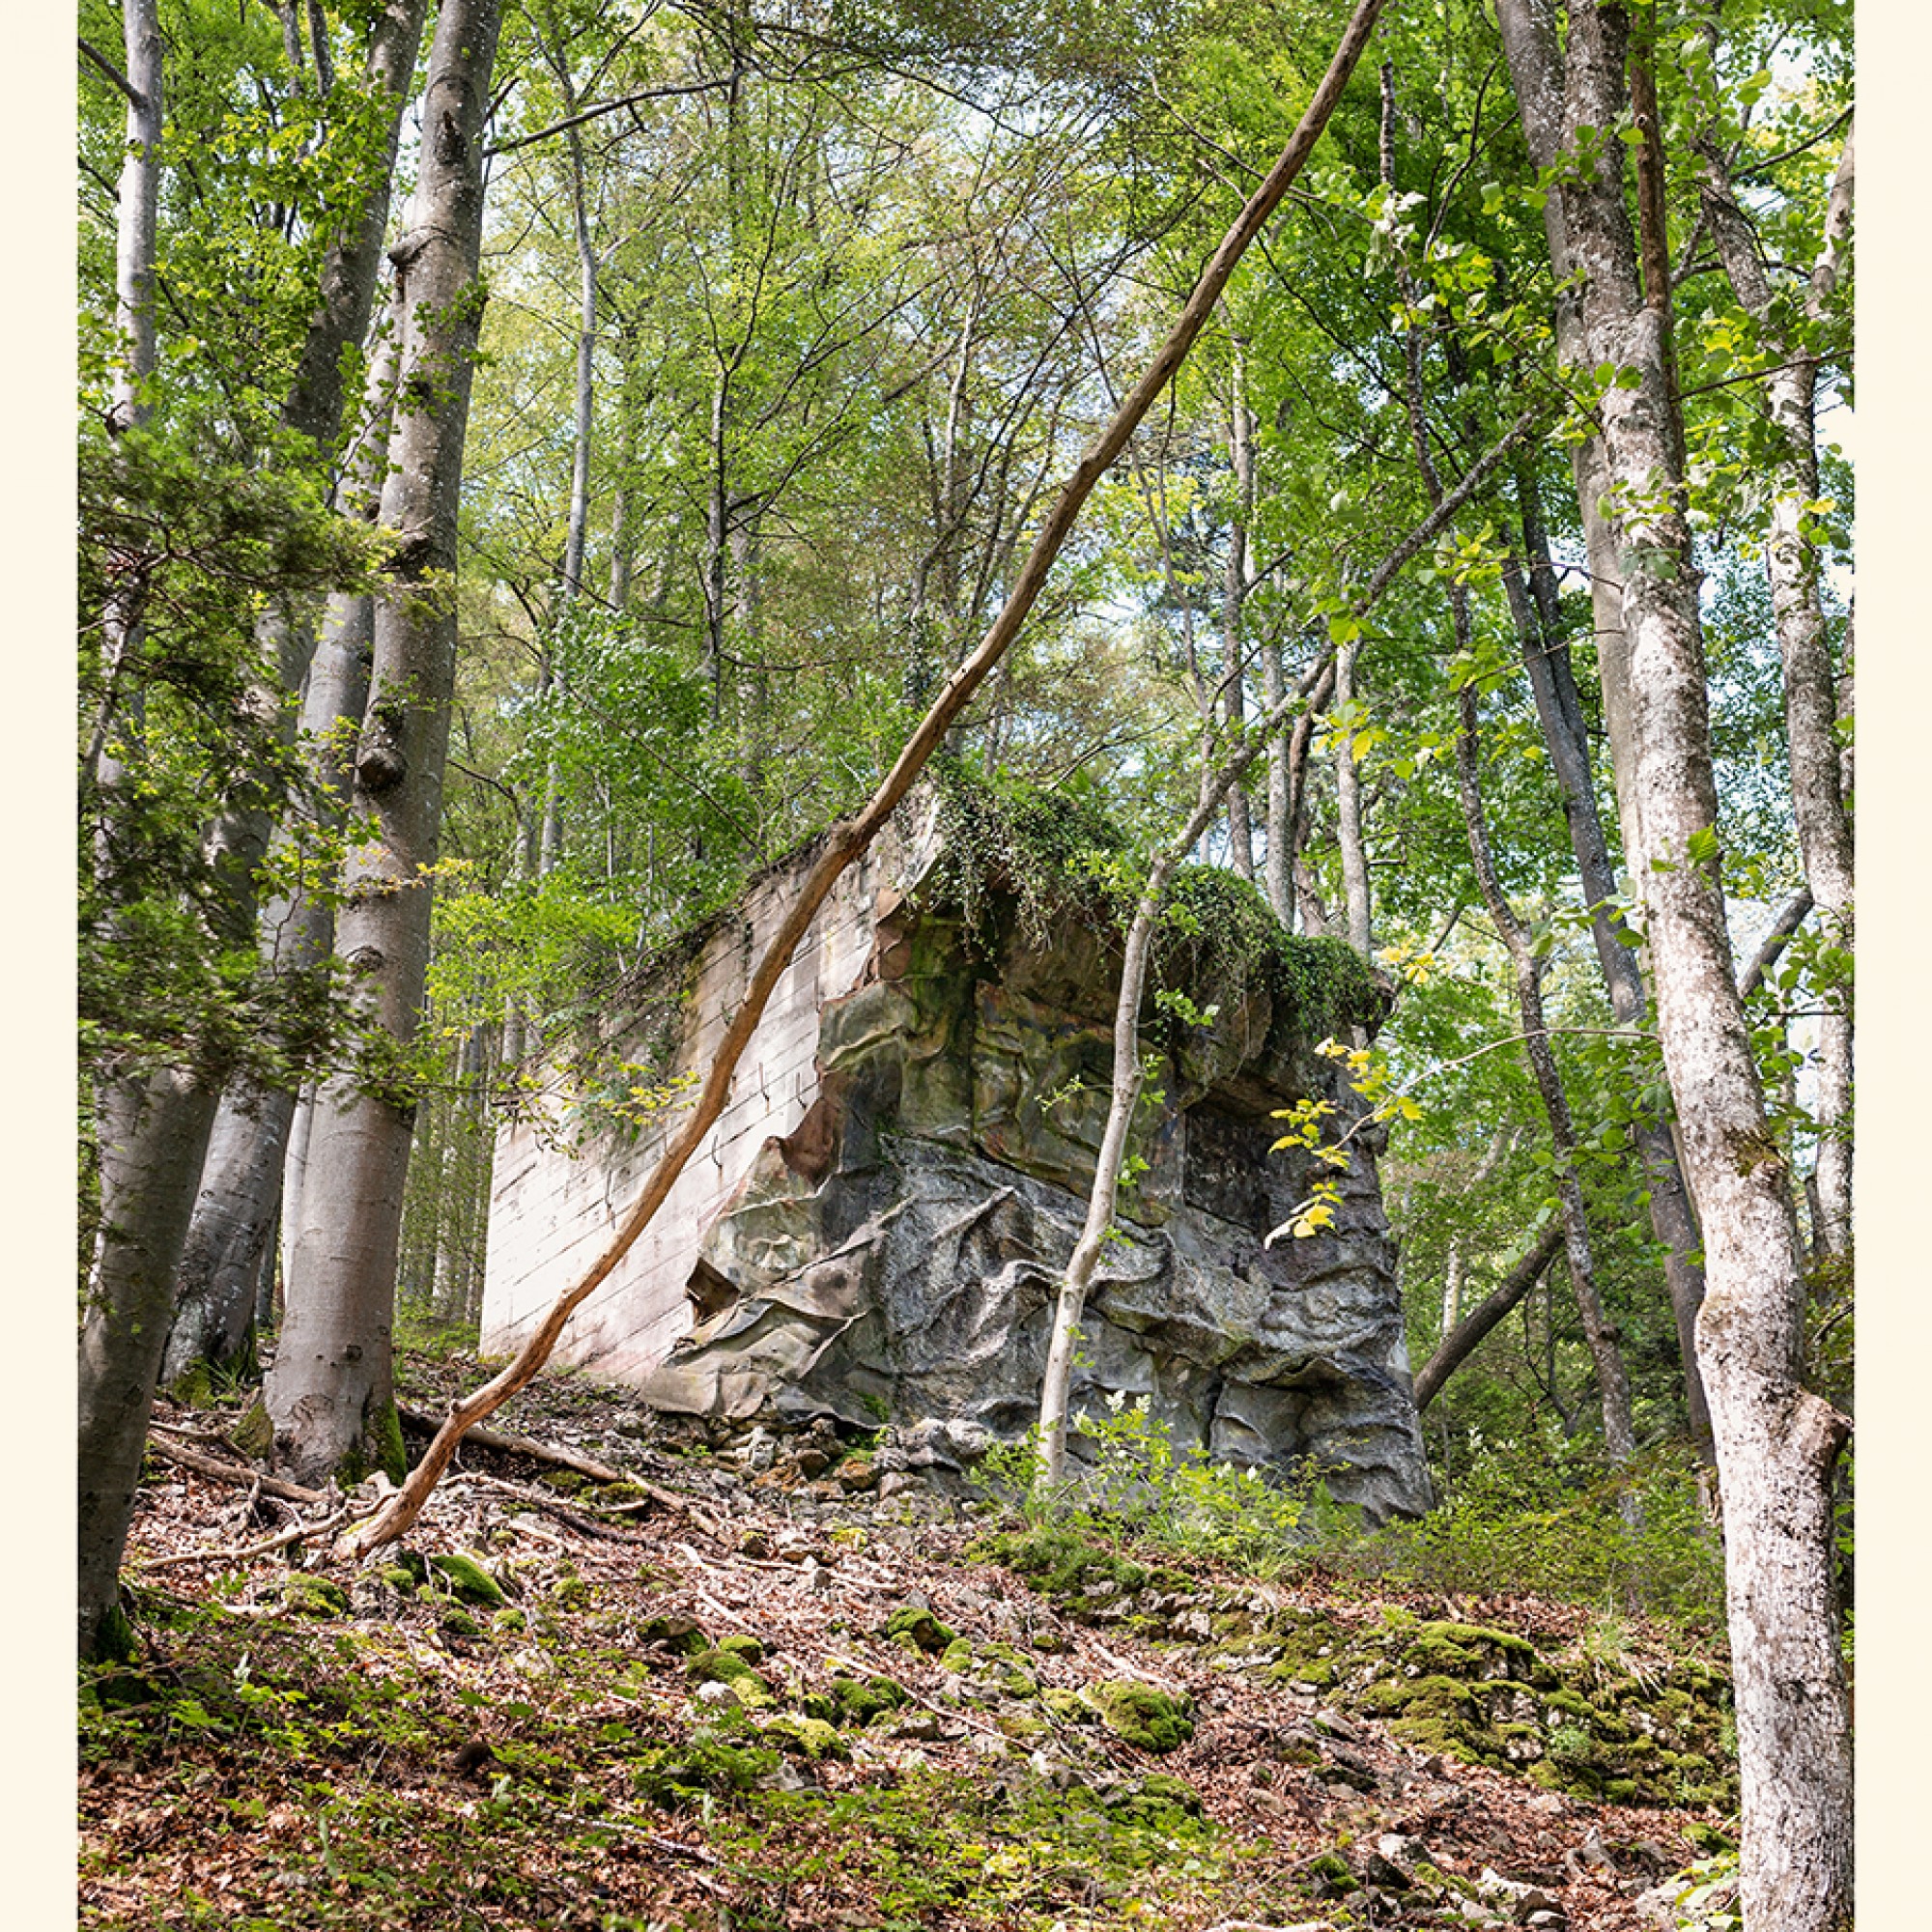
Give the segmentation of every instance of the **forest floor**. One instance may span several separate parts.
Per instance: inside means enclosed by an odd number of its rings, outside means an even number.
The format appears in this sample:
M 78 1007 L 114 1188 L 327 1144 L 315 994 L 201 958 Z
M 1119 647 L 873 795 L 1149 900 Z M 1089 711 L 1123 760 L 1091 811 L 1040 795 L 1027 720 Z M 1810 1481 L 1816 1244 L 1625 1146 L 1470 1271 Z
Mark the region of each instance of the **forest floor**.
M 80 1923 L 95 1928 L 557 1928 L 557 1932 L 777 1932 L 777 1928 L 1007 1928 L 1026 1932 L 1160 1925 L 1164 1932 L 1437 1924 L 1627 1932 L 1675 1921 L 1659 1884 L 1728 1844 L 1734 1805 L 1719 1673 L 1628 1616 L 1613 1631 L 1580 1606 L 1406 1593 L 1310 1564 L 1262 1581 L 1209 1561 L 1131 1551 L 908 1483 L 882 1501 L 865 1444 L 817 1437 L 715 1448 L 653 1429 L 622 1396 L 572 1376 L 545 1378 L 498 1423 L 628 1479 L 615 1486 L 523 1454 L 467 1446 L 409 1539 L 353 1570 L 317 1550 L 239 1555 L 294 1519 L 272 1496 L 153 1457 L 128 1554 L 142 1652 L 128 1669 L 85 1680 L 81 1706 Z M 161 1406 L 156 1438 L 232 1464 L 236 1409 Z M 404 1400 L 432 1411 L 475 1375 L 474 1359 L 408 1357 Z

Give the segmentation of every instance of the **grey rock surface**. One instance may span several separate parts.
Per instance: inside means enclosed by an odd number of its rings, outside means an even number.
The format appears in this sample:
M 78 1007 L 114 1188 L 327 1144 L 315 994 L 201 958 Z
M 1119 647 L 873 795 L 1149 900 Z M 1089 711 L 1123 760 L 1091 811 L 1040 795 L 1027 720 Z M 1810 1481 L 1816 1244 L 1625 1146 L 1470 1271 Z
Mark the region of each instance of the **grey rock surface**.
M 742 1185 L 704 1235 L 689 1293 L 705 1318 L 640 1387 L 657 1407 L 733 1419 L 818 1412 L 867 1428 L 892 1420 L 920 1468 L 944 1473 L 1022 1434 L 1035 1418 L 1057 1285 L 1079 1231 L 1106 1108 L 1116 968 L 1107 934 L 1076 923 L 1031 940 L 1009 915 L 988 939 L 907 901 L 883 917 L 866 983 L 821 1009 L 818 1098 L 792 1135 L 766 1140 Z M 1355 1138 L 1333 1229 L 1264 1248 L 1262 1241 L 1305 1197 L 1317 1170 L 1299 1151 L 1273 1151 L 1274 1111 L 1315 1094 L 1350 1111 L 1337 1067 L 1262 990 L 1221 987 L 1212 1026 L 1183 1026 L 1150 1011 L 1149 1043 L 1166 1049 L 1137 1150 L 1145 1162 L 1090 1297 L 1072 1407 L 1095 1407 L 1110 1395 L 1144 1397 L 1179 1444 L 1289 1477 L 1315 1460 L 1336 1495 L 1377 1520 L 1428 1508 L 1429 1489 L 1371 1133 Z

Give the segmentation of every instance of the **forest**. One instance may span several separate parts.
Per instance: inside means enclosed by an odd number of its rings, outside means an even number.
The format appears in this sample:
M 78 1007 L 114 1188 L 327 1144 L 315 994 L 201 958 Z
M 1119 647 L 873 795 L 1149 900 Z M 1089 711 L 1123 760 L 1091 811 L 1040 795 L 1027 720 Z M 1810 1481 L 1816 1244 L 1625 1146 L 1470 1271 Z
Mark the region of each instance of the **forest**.
M 1439 1924 L 1835 1932 L 1852 1924 L 1854 895 L 1853 9 L 1780 0 L 79 0 L 77 55 L 78 1583 L 81 1922 L 104 1926 L 1175 1927 L 1220 1932 Z M 937 1262 L 1010 1324 L 1026 1422 L 1001 1435 L 899 1400 L 696 1414 L 655 1406 L 582 1339 L 714 1164 L 810 960 L 854 903 L 917 992 L 972 959 L 957 1024 L 1015 1046 L 1028 1146 L 935 1175 L 1078 1145 L 1020 1268 Z M 1112 1361 L 1184 1309 L 1119 1314 L 1131 1269 L 1234 1198 L 1269 1204 L 1215 1280 L 1295 1286 L 1365 1255 L 1389 1312 L 1373 1412 L 1412 1442 L 1413 1478 L 1386 1506 L 1324 1450 L 1241 1458 Z M 505 1314 L 504 1236 L 524 1151 L 610 1198 L 536 1300 Z M 832 1057 L 844 986 L 822 988 L 814 1110 L 881 1144 L 923 1131 L 910 1069 L 876 1131 Z M 681 1060 L 665 1044 L 726 952 L 736 978 Z M 927 833 L 944 855 L 899 898 L 873 884 Z

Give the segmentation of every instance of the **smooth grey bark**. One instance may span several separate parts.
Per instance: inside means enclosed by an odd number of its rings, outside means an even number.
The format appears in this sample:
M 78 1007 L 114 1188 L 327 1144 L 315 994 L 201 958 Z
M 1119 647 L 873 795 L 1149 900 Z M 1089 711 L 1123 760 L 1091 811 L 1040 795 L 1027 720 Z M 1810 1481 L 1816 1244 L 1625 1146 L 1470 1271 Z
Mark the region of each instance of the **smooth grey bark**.
M 1722 149 L 1714 137 L 1700 143 L 1702 210 L 1735 298 L 1765 332 L 1765 351 L 1776 364 L 1763 379 L 1760 394 L 1774 447 L 1766 565 L 1782 665 L 1784 707 L 1794 816 L 1806 881 L 1828 936 L 1849 951 L 1854 942 L 1854 855 L 1851 820 L 1841 786 L 1839 710 L 1817 549 L 1805 533 L 1806 507 L 1820 490 L 1814 418 L 1819 358 L 1779 326 L 1754 225 L 1737 199 Z M 1832 1255 L 1846 1252 L 1851 1236 L 1852 1025 L 1848 1015 L 1832 1011 L 1820 1020 L 1816 1062 L 1818 1247 Z M 1849 128 L 1829 201 L 1825 239 L 1806 297 L 1807 320 L 1821 321 L 1837 281 L 1849 233 L 1854 174 L 1854 133 Z
M 1507 895 L 1492 857 L 1481 782 L 1478 693 L 1471 683 L 1459 692 L 1460 727 L 1456 745 L 1458 791 L 1478 889 L 1510 958 L 1526 1056 L 1549 1128 L 1561 1219 L 1574 1290 L 1598 1381 L 1606 1451 L 1613 1464 L 1627 1463 L 1635 1450 L 1631 1394 L 1617 1332 L 1609 1321 L 1598 1290 L 1591 1238 L 1575 1160 L 1576 1138 L 1567 1095 L 1550 1042 L 1542 1001 L 1542 970 L 1528 931 Z M 1424 403 L 1420 336 L 1412 327 L 1406 335 L 1406 405 L 1419 474 L 1432 504 L 1442 501 L 1443 492 L 1430 444 Z M 1468 594 L 1463 582 L 1451 580 L 1448 594 L 1458 654 L 1466 660 L 1474 641 Z M 1393 104 L 1391 75 L 1383 71 L 1384 178 L 1393 177 L 1389 148 Z M 1350 762 L 1345 744 L 1340 760 Z
M 162 1368 L 162 1380 L 171 1382 L 199 1361 L 225 1371 L 246 1365 L 257 1279 L 274 1252 L 297 1094 L 241 1075 L 225 1091 L 209 1144 L 178 1276 L 176 1315 Z M 339 827 L 349 781 L 342 743 L 360 726 L 368 691 L 374 603 L 367 593 L 339 593 L 333 598 L 303 688 L 298 733 L 319 750 L 313 768 L 322 825 Z M 396 345 L 405 320 L 399 293 L 368 361 L 364 412 L 343 507 L 370 522 L 378 513 L 393 414 Z M 279 974 L 313 973 L 330 956 L 334 917 L 326 899 L 307 895 L 282 895 L 262 914 L 260 947 L 269 967 Z M 286 845 L 295 836 L 286 827 L 279 836 Z
M 1237 336 L 1233 356 L 1229 448 L 1236 488 L 1236 500 L 1231 521 L 1224 573 L 1222 627 L 1225 720 L 1230 740 L 1237 739 L 1245 724 L 1246 649 L 1244 639 L 1244 607 L 1251 587 L 1250 540 L 1255 505 L 1255 477 L 1252 415 L 1245 397 L 1245 350 Z M 1232 862 L 1236 874 L 1252 884 L 1256 879 L 1252 817 L 1245 790 L 1237 784 L 1229 794 L 1228 809 Z
M 1461 1320 L 1463 1238 L 1460 1233 L 1451 1237 L 1446 1254 L 1439 1331 L 1441 1338 L 1448 1338 Z M 1523 1129 L 1498 1127 L 1462 1192 L 1466 1201 L 1492 1178 L 1520 1140 Z
M 301 1198 L 305 1180 L 307 1153 L 317 1090 L 315 1081 L 305 1083 L 297 1100 L 288 1136 L 288 1146 L 283 1167 L 281 1207 L 277 1238 L 281 1281 L 286 1284 L 293 1274 L 294 1249 L 294 1229 L 298 1223 Z
M 162 1069 L 145 1080 L 117 1079 L 104 1085 L 97 1109 L 103 1209 L 101 1236 L 79 1346 L 77 1530 L 79 1656 L 116 1654 L 126 1643 L 118 1629 L 118 1577 L 138 1482 L 156 1376 L 172 1309 L 174 1282 L 195 1179 L 215 1111 L 215 1094 L 185 1069 Z
M 1565 1247 L 1577 1300 L 1599 1386 L 1606 1452 L 1613 1464 L 1627 1463 L 1635 1452 L 1630 1386 L 1622 1359 L 1619 1334 L 1606 1316 L 1597 1286 L 1592 1244 L 1575 1160 L 1576 1137 L 1566 1093 L 1550 1043 L 1541 992 L 1541 969 L 1528 932 L 1501 887 L 1490 844 L 1481 786 L 1477 697 L 1473 685 L 1460 693 L 1461 725 L 1456 746 L 1459 789 L 1478 887 L 1510 957 L 1526 1056 L 1549 1127 Z M 1454 585 L 1459 649 L 1467 650 L 1469 634 L 1465 592 Z
M 1630 707 L 1620 791 L 1634 816 L 1658 1029 L 1677 1105 L 1680 1147 L 1703 1222 L 1707 1285 L 1696 1334 L 1719 1466 L 1743 1815 L 1741 1895 L 1745 1924 L 1766 1932 L 1842 1932 L 1852 1921 L 1852 1790 L 1849 1718 L 1832 1575 L 1832 1476 L 1850 1425 L 1802 1383 L 1804 1265 L 1787 1165 L 1769 1127 L 1736 978 L 1718 869 L 1691 858 L 1690 839 L 1708 836 L 1719 819 L 1694 561 L 1687 525 L 1671 495 L 1669 395 L 1656 313 L 1645 305 L 1624 190 L 1621 142 L 1609 141 L 1562 178 L 1559 192 L 1573 265 L 1581 270 L 1578 362 L 1634 368 L 1638 386 L 1608 392 L 1600 408 L 1614 542 L 1634 565 L 1621 573 Z M 1525 123 L 1560 103 L 1562 138 L 1615 125 L 1623 101 L 1625 21 L 1621 8 L 1572 5 L 1553 104 L 1549 63 L 1520 56 L 1555 43 L 1548 0 L 1499 0 L 1498 13 Z
M 1264 867 L 1264 891 L 1282 928 L 1293 930 L 1294 912 L 1292 866 L 1293 820 L 1289 741 L 1285 734 L 1277 732 L 1267 740 L 1266 768 L 1265 846 Z M 1264 706 L 1270 712 L 1278 705 L 1287 688 L 1282 645 L 1277 641 L 1263 646 Z
M 1572 468 L 1586 555 L 1603 705 L 1625 864 L 1634 878 L 1638 871 L 1634 801 L 1629 644 L 1624 626 L 1622 564 L 1615 536 L 1603 505 L 1611 482 L 1604 438 L 1594 433 L 1572 444 Z M 1551 0 L 1497 0 L 1496 16 L 1531 162 L 1541 171 L 1556 166 L 1567 147 L 1564 67 Z M 1543 208 L 1547 244 L 1558 292 L 1553 317 L 1558 362 L 1577 371 L 1591 367 L 1584 334 L 1581 296 L 1572 279 L 1579 267 L 1571 244 L 1566 198 L 1551 192 Z
M 1339 734 L 1334 754 L 1338 841 L 1344 889 L 1346 930 L 1350 944 L 1367 958 L 1372 951 L 1372 916 L 1369 874 L 1365 850 L 1360 775 L 1352 750 L 1353 729 L 1346 729 Z M 1354 701 L 1355 645 L 1352 640 L 1339 646 L 1336 654 L 1334 704 L 1344 710 Z
M 99 1149 L 100 1221 L 78 1355 L 77 1653 L 83 1658 L 121 1653 L 128 1641 L 118 1604 L 118 1583 L 193 1179 L 213 1116 L 214 1094 L 189 1073 L 109 1068 L 96 1090 L 95 1127 Z M 146 422 L 156 352 L 153 294 L 163 120 L 163 66 L 156 0 L 124 0 L 124 54 L 128 94 L 128 145 L 118 188 L 116 319 L 123 345 L 113 384 L 111 428 L 118 436 Z M 108 687 L 87 762 L 106 813 L 128 777 L 110 745 L 122 667 L 139 648 L 147 585 L 137 578 L 124 584 L 104 617 Z M 140 725 L 136 712 L 123 721 L 131 731 Z
M 159 151 L 163 128 L 163 54 L 156 0 L 123 0 L 125 77 L 128 88 L 125 155 L 117 185 L 116 320 L 123 344 L 112 389 L 112 418 L 115 429 L 133 427 L 146 420 L 151 405 L 142 393 L 156 367 L 156 340 L 153 289 L 156 247 L 161 163 Z
M 410 230 L 390 254 L 403 280 L 408 324 L 398 350 L 401 392 L 381 522 L 398 537 L 389 584 L 376 598 L 371 693 L 355 761 L 351 816 L 375 822 L 375 836 L 351 855 L 336 921 L 336 952 L 358 978 L 368 1013 L 405 1053 L 415 1035 L 427 965 L 432 866 L 437 856 L 457 641 L 454 589 L 462 459 L 484 292 L 477 273 L 483 209 L 483 133 L 501 16 L 500 0 L 445 0 L 439 15 L 422 112 L 424 140 Z M 265 1394 L 278 1456 L 305 1482 L 378 1463 L 403 1476 L 393 1401 L 391 1338 L 398 1236 L 414 1105 L 407 1075 L 401 1069 L 382 1091 L 332 1080 L 317 1097 L 284 1327 Z
M 320 277 L 320 303 L 305 332 L 296 373 L 281 412 L 283 427 L 320 451 L 327 451 L 341 433 L 344 409 L 343 371 L 348 352 L 367 336 L 379 279 L 403 115 L 421 36 L 426 0 L 387 0 L 374 21 L 365 58 L 365 79 L 388 103 L 382 151 L 368 157 L 363 195 L 326 242 Z M 246 702 L 260 728 L 287 743 L 295 727 L 296 704 L 319 638 L 312 617 L 271 605 L 256 626 L 260 661 Z M 213 822 L 206 840 L 211 865 L 233 873 L 237 891 L 252 895 L 254 878 L 273 836 L 273 812 L 266 799 L 240 804 Z
M 1513 555 L 1504 562 L 1505 587 L 1591 919 L 1593 941 L 1614 1018 L 1620 1027 L 1639 1028 L 1647 1017 L 1648 1002 L 1636 957 L 1613 913 L 1618 889 L 1597 803 L 1586 731 L 1556 604 L 1556 590 L 1532 476 L 1520 469 L 1518 480 L 1529 571 L 1527 586 Z M 1714 1457 L 1708 1405 L 1696 1360 L 1695 1322 L 1704 1293 L 1704 1273 L 1696 1257 L 1701 1238 L 1669 1127 L 1660 1120 L 1639 1125 L 1634 1137 L 1646 1178 L 1649 1216 L 1654 1236 L 1665 1251 L 1664 1268 L 1685 1383 L 1688 1427 L 1696 1455 L 1708 1464 Z

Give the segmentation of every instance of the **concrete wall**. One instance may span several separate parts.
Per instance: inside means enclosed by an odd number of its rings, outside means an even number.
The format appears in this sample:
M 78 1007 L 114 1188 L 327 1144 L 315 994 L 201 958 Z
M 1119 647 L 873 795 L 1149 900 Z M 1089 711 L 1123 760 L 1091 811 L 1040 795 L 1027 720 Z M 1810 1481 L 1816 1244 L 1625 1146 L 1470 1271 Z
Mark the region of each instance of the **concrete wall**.
M 695 1321 L 686 1293 L 702 1234 L 745 1176 L 764 1141 L 792 1133 L 816 1096 L 820 1004 L 858 985 L 872 952 L 876 922 L 923 872 L 933 851 L 931 813 L 907 806 L 871 848 L 843 873 L 782 974 L 737 1071 L 727 1104 L 653 1219 L 605 1284 L 574 1314 L 556 1351 L 555 1360 L 624 1380 L 656 1366 Z M 569 1153 L 560 1147 L 567 1096 L 554 1080 L 532 1120 L 514 1121 L 499 1131 L 495 1150 L 482 1323 L 483 1351 L 509 1353 L 593 1261 L 635 1197 L 680 1116 L 668 1113 L 630 1145 L 605 1135 Z M 668 1073 L 703 1073 L 764 950 L 792 900 L 801 868 L 794 864 L 766 876 L 717 923 L 684 976 L 688 990 Z M 611 1050 L 623 1058 L 621 1021 Z

